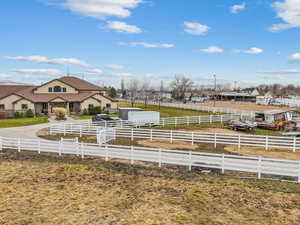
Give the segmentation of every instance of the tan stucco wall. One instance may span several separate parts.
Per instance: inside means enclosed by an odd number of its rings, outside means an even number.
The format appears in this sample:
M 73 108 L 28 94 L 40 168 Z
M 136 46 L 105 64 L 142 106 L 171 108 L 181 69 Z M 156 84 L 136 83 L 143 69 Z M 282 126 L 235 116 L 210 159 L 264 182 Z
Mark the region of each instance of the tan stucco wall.
M 64 93 L 78 93 L 78 91 L 74 88 L 70 86 L 65 84 L 62 82 L 56 80 L 54 81 L 53 81 L 38 88 L 33 92 L 37 94 L 44 93 L 49 93 L 48 90 L 49 87 L 60 86 L 63 88 L 66 88 L 66 92 L 61 92 Z M 53 93 L 52 91 L 51 93 Z
M 0 100 L 0 104 L 4 104 L 5 105 L 5 109 L 8 110 L 14 110 L 14 107 L 12 103 L 22 98 L 16 95 L 11 95 L 7 97 Z
M 91 98 L 89 98 L 87 99 L 81 103 L 81 107 L 80 108 L 82 112 L 84 109 L 88 109 L 89 104 L 93 104 L 95 108 L 96 107 L 101 106 L 101 103 L 97 101 L 98 100 Z
M 101 106 L 102 108 L 107 106 L 105 105 L 107 104 L 111 104 L 111 109 L 117 109 L 117 104 L 116 102 L 112 102 L 112 101 L 106 98 L 99 94 L 95 95 L 93 97 L 101 101 Z
M 66 102 L 66 101 L 60 98 L 56 98 L 50 101 L 51 102 L 55 102 L 53 103 L 58 102 Z
M 21 100 L 16 103 L 15 104 L 14 109 L 17 110 L 15 111 L 22 110 L 22 104 L 26 104 L 28 105 L 28 109 L 32 109 L 33 112 L 35 112 L 35 110 L 34 103 L 31 102 L 25 99 L 23 99 Z

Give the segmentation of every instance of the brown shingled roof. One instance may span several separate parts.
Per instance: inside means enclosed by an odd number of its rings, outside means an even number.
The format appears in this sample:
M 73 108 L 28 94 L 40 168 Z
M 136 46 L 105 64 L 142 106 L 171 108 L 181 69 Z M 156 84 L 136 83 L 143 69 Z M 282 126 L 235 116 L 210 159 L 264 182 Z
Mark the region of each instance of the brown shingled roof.
M 104 88 L 98 86 L 84 80 L 77 78 L 78 77 L 65 76 L 60 78 L 56 80 L 58 80 L 77 89 L 83 91 L 101 90 L 104 90 Z
M 0 99 L 1 99 L 8 96 L 12 94 L 14 94 L 22 90 L 30 88 L 34 88 L 36 86 L 24 85 L 0 85 Z
M 36 103 L 39 102 L 48 102 L 58 97 L 64 99 L 65 101 L 72 102 L 81 102 L 88 98 L 93 96 L 98 93 L 88 92 L 86 92 L 75 94 L 58 93 L 44 94 L 35 94 L 34 95 L 33 90 L 35 87 L 31 87 L 26 89 L 25 89 L 18 92 L 16 94 L 28 100 Z

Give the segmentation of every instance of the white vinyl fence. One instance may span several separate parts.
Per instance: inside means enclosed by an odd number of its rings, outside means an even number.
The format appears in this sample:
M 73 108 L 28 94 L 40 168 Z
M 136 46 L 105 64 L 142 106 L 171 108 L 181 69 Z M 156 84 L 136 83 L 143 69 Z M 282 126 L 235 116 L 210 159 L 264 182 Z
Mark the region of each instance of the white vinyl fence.
M 115 128 L 105 128 L 97 131 L 100 131 L 97 134 L 97 143 L 100 144 L 104 144 L 108 143 L 108 142 L 116 139 L 116 132 Z
M 158 163 L 159 167 L 163 164 L 169 164 L 187 166 L 190 170 L 194 167 L 220 169 L 223 174 L 226 170 L 231 171 L 247 172 L 257 174 L 258 179 L 263 179 L 262 175 L 272 175 L 297 178 L 297 181 L 300 182 L 300 161 L 290 160 L 283 160 L 267 158 L 238 156 L 233 155 L 217 154 L 187 151 L 171 150 L 129 146 L 104 145 L 85 143 L 57 141 L 49 141 L 37 139 L 21 139 L 0 137 L 0 150 L 7 149 L 5 150 L 30 151 L 56 153 L 60 155 L 66 154 L 77 155 L 82 157 L 89 156 L 104 157 L 107 161 L 109 158 L 116 159 L 123 159 L 130 160 L 132 165 L 135 161 L 141 161 Z
M 233 114 L 237 114 L 245 116 L 255 117 L 255 111 L 243 110 L 230 108 L 220 107 L 216 107 L 204 106 L 188 104 L 181 104 L 171 103 L 152 101 L 148 101 L 147 104 L 152 105 L 158 105 L 162 106 L 171 107 L 177 108 L 194 110 L 199 111 L 216 112 L 220 113 Z M 139 100 L 135 100 L 135 103 L 140 104 L 144 104 L 144 101 Z M 119 99 L 119 101 L 132 102 L 128 99 Z
M 206 123 L 210 123 L 221 122 L 221 123 L 232 120 L 237 119 L 241 119 L 246 118 L 239 115 L 225 114 L 223 115 L 216 115 L 200 116 L 178 117 L 173 117 L 161 118 L 160 123 L 158 124 L 152 124 L 145 121 L 141 123 L 135 123 L 125 120 L 100 121 L 96 122 L 89 121 L 85 122 L 73 123 L 60 125 L 58 124 L 51 125 L 51 130 L 55 130 L 56 127 L 59 127 L 59 129 L 67 129 L 65 130 L 72 129 L 70 130 L 77 129 L 81 129 L 77 125 L 81 125 L 83 130 L 83 136 L 84 134 L 84 130 L 92 131 L 92 132 L 96 130 L 96 127 L 103 127 L 107 128 L 112 127 L 128 128 L 141 127 L 147 127 L 147 126 L 151 127 L 152 125 L 163 126 L 174 125 L 172 126 L 183 125 L 199 124 Z M 80 130 L 77 131 L 80 132 Z
M 247 146 L 262 147 L 267 150 L 272 148 L 281 149 L 290 149 L 295 151 L 300 149 L 300 138 L 294 137 L 276 136 L 249 135 L 222 133 L 202 132 L 180 131 L 170 130 L 150 129 L 128 128 L 115 128 L 116 132 L 116 138 L 130 138 L 131 140 L 138 139 L 163 140 L 167 140 L 171 142 L 175 141 L 179 141 L 190 142 L 191 144 L 200 143 L 207 143 L 214 144 L 215 148 L 219 144 L 234 145 L 240 148 L 243 146 Z M 97 127 L 92 127 L 86 128 L 85 126 L 77 125 L 70 126 L 62 125 L 53 125 L 50 129 L 50 133 L 53 134 L 59 133 L 60 134 L 93 135 L 96 136 L 97 134 Z

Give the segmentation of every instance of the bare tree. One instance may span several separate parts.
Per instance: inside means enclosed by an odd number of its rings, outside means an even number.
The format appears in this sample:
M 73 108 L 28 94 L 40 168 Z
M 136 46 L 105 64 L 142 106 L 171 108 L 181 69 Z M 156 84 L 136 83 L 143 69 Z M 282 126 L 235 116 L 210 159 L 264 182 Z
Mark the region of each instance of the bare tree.
M 127 91 L 128 89 L 130 100 L 133 108 L 136 99 L 138 95 L 139 91 L 140 82 L 136 79 L 134 79 L 130 80 L 127 84 Z
M 158 97 L 159 101 L 159 110 L 160 108 L 161 101 L 164 91 L 164 83 L 162 80 L 161 83 L 159 93 L 159 99 Z
M 146 109 L 147 105 L 148 100 L 151 90 L 151 84 L 149 80 L 144 80 L 141 85 L 141 93 L 143 97 L 144 101 L 144 105 Z
M 125 86 L 124 81 L 122 78 L 121 83 L 121 97 L 124 98 L 126 94 Z
M 183 75 L 175 75 L 174 79 L 171 83 L 170 85 L 172 89 L 172 97 L 176 99 L 177 100 L 182 100 L 185 98 L 185 94 L 190 90 L 193 84 L 193 82 L 192 80 L 188 78 Z

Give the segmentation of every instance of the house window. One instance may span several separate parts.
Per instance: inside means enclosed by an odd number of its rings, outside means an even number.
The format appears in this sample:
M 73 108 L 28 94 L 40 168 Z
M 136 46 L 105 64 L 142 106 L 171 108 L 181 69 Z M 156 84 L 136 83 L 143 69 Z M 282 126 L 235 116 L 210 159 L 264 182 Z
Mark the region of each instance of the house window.
M 94 107 L 94 105 L 93 104 L 89 104 L 88 107 L 89 109 L 93 109 Z
M 5 110 L 5 105 L 4 104 L 0 104 L 0 110 Z
M 54 92 L 61 92 L 62 90 L 63 89 L 59 86 L 54 86 Z
M 53 91 L 52 87 L 49 87 L 48 90 L 48 92 L 52 92 Z
M 111 108 L 111 104 L 106 104 L 106 108 L 109 109 Z
M 64 88 L 66 87 L 62 88 L 63 92 L 66 92 L 66 88 Z
M 28 109 L 28 105 L 26 104 L 22 104 L 21 106 L 22 110 L 27 110 Z

